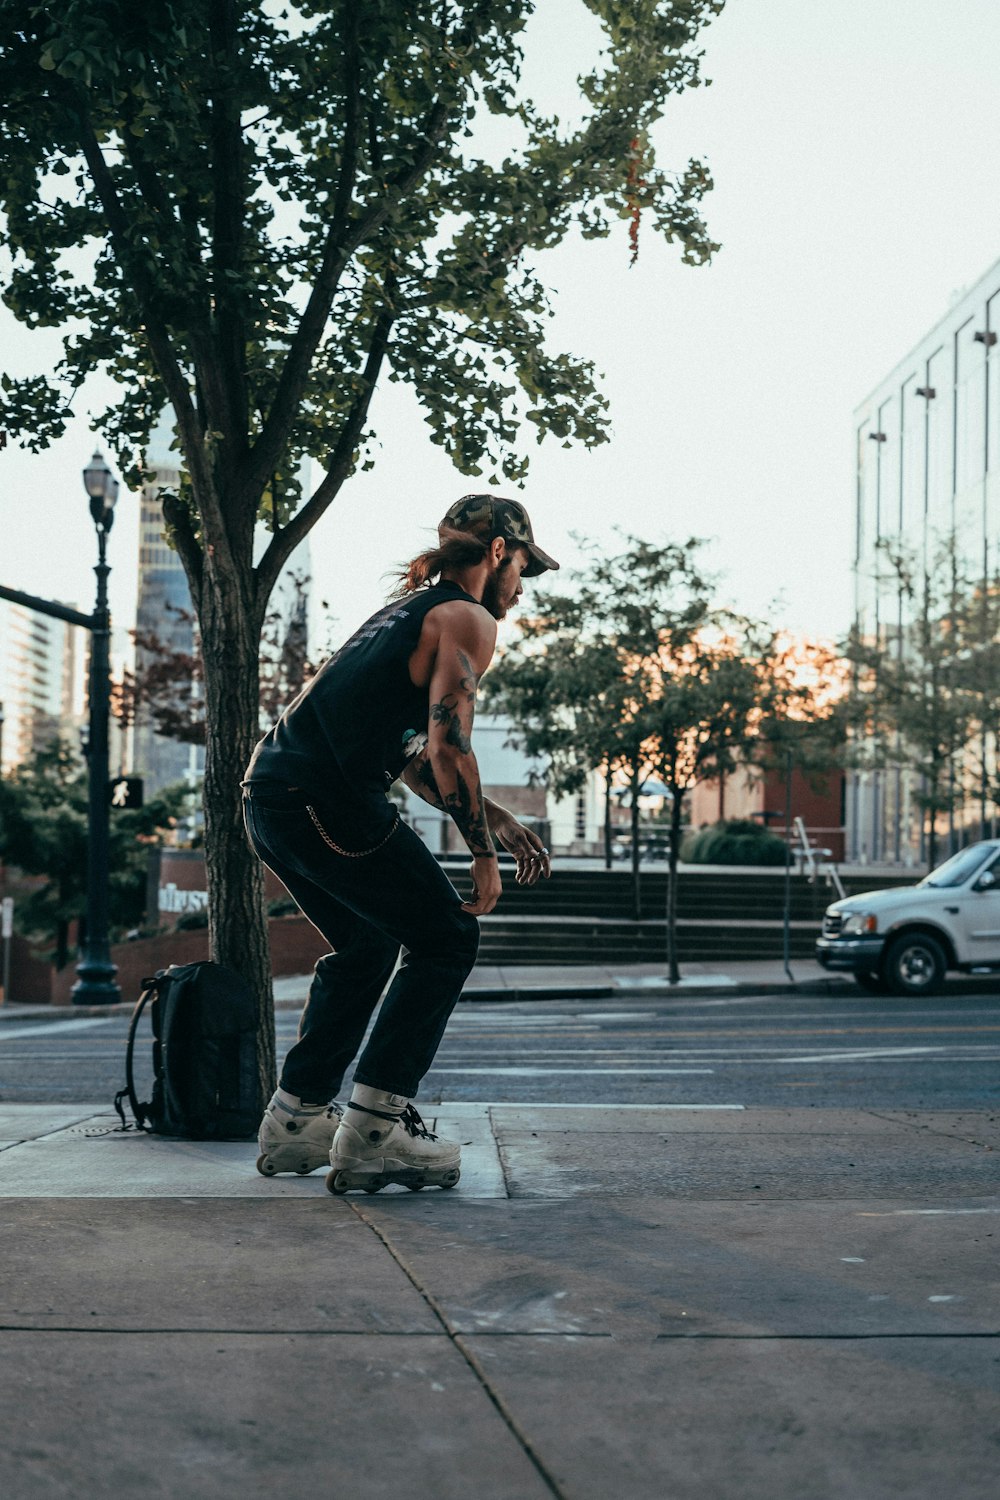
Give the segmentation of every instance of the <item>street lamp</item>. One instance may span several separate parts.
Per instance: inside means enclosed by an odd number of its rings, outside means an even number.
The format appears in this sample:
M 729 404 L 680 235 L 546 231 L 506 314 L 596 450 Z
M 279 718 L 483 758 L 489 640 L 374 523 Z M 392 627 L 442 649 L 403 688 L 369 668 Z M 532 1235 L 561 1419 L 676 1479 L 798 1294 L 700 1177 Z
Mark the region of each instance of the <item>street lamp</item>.
M 103 456 L 97 450 L 82 474 L 98 539 L 97 598 L 91 625 L 91 646 L 88 699 L 89 723 L 87 751 L 89 800 L 87 904 L 85 937 L 71 997 L 74 1004 L 112 1004 L 122 997 L 115 979 L 117 968 L 111 961 L 109 942 L 109 823 L 108 790 L 109 783 L 110 649 L 110 618 L 106 585 L 110 569 L 106 561 L 107 538 L 112 525 L 119 486 Z
M 89 804 L 86 932 L 71 998 L 75 1004 L 106 1004 L 121 1000 L 120 988 L 115 981 L 116 967 L 111 961 L 108 936 L 109 916 L 108 886 L 109 866 L 109 767 L 108 738 L 110 707 L 110 615 L 108 610 L 106 547 L 119 487 L 102 455 L 97 451 L 82 473 L 98 538 L 97 597 L 94 614 L 88 615 L 71 607 L 0 585 L 0 597 L 30 610 L 90 631 L 92 636 L 88 692 L 89 730 L 87 751 Z

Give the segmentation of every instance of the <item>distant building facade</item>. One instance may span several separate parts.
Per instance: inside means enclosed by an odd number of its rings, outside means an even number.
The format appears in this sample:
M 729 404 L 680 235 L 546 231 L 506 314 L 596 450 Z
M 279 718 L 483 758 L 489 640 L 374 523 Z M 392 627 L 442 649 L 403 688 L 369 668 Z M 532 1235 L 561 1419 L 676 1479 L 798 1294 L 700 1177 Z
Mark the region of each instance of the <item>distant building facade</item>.
M 886 555 L 886 547 L 899 547 L 929 565 L 945 544 L 954 547 L 955 565 L 965 577 L 986 582 L 997 575 L 1000 535 L 1000 261 L 941 318 L 859 406 L 854 417 L 856 460 L 854 576 L 854 613 L 859 635 L 887 651 L 900 650 L 913 610 Z M 925 859 L 925 833 L 918 800 L 921 789 L 914 771 L 903 765 L 849 774 L 846 801 L 847 858 L 854 860 L 916 865 Z M 961 788 L 947 828 L 940 828 L 942 857 L 958 842 L 991 830 L 972 786 L 966 795 Z M 996 734 L 988 732 L 981 747 L 983 763 L 996 769 Z
M 161 492 L 178 488 L 181 478 L 170 434 L 162 423 L 151 443 L 149 460 L 156 479 L 143 488 L 141 499 L 135 661 L 139 676 L 155 657 L 141 642 L 154 638 L 172 653 L 189 655 L 195 652 L 196 637 L 190 592 L 180 555 L 165 542 Z M 204 747 L 172 740 L 157 733 L 148 712 L 140 700 L 136 710 L 133 738 L 134 770 L 144 781 L 146 795 L 154 795 L 167 786 L 183 782 L 194 788 L 204 773 Z M 277 581 L 270 605 L 277 632 L 294 632 L 303 653 L 307 649 L 310 557 L 307 539 L 298 547 Z M 259 527 L 255 541 L 255 559 L 259 559 L 269 539 L 264 527 Z
M 191 654 L 195 646 L 190 593 L 180 556 L 164 541 L 161 491 L 180 484 L 180 472 L 161 458 L 156 464 L 156 480 L 142 488 L 140 508 L 138 586 L 136 617 L 136 670 L 140 678 L 154 657 L 141 643 L 153 637 L 172 652 Z M 192 785 L 203 772 L 204 750 L 157 735 L 150 716 L 140 699 L 136 712 L 133 736 L 134 771 L 143 778 L 147 795 L 153 795 L 170 785 L 185 781 Z
M 843 860 L 845 853 L 844 823 L 845 779 L 843 771 L 833 770 L 823 776 L 811 777 L 798 768 L 793 768 L 789 790 L 782 774 L 771 768 L 757 772 L 739 768 L 722 780 L 698 781 L 688 795 L 691 829 L 695 831 L 726 819 L 746 819 L 761 823 L 778 836 L 785 836 L 786 811 L 791 820 L 790 831 L 794 841 L 794 819 L 801 818 L 811 847 L 825 849 L 835 862 Z
M 11 602 L 0 601 L 0 710 L 2 717 L 0 748 L 0 772 L 7 773 L 59 738 L 69 738 L 79 749 L 79 731 L 83 722 L 79 688 L 81 666 L 79 629 Z

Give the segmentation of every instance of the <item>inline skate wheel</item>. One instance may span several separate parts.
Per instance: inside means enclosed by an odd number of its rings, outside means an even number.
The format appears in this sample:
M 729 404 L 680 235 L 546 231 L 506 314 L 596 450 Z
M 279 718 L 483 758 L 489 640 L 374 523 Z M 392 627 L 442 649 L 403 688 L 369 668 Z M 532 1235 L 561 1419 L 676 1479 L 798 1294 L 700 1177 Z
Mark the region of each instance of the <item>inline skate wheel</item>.
M 265 1153 L 257 1157 L 256 1166 L 259 1173 L 266 1176 L 271 1176 L 276 1175 L 276 1168 L 271 1160 Z

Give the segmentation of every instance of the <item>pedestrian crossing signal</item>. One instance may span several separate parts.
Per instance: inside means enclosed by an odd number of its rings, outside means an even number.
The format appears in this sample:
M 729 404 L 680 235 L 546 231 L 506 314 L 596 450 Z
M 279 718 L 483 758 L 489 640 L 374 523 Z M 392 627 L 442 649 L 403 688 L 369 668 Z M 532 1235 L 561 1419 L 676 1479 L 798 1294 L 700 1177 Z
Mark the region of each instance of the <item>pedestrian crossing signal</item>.
M 120 777 L 112 779 L 109 783 L 109 805 L 113 808 L 133 810 L 143 807 L 143 779 L 138 777 Z

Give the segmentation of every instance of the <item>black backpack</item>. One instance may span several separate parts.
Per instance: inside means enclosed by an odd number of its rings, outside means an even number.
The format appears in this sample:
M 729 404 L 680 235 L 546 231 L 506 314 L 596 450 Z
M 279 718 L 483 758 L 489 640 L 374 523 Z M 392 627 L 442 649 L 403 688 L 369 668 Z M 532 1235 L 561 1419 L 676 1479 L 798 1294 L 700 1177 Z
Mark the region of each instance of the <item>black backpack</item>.
M 256 1021 L 252 991 L 233 969 L 207 961 L 162 969 L 145 981 L 129 1029 L 126 1056 L 126 1086 L 113 1100 L 124 1129 L 128 1129 L 122 1102 L 127 1096 L 138 1128 L 156 1134 L 189 1139 L 247 1139 L 255 1137 L 259 1123 Z M 139 1018 L 148 1002 L 152 1021 L 154 1081 L 150 1100 L 142 1104 L 136 1097 L 133 1072 L 133 1053 Z

